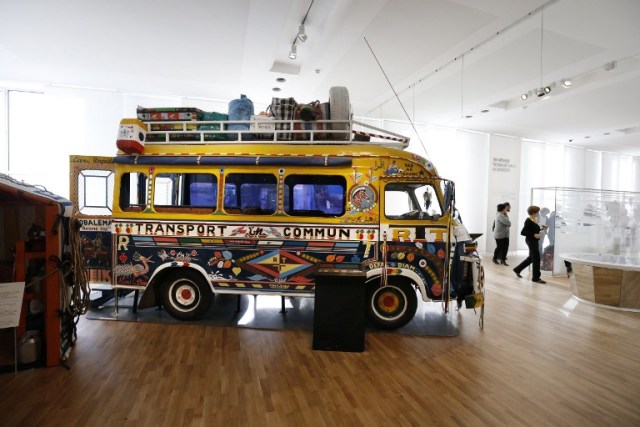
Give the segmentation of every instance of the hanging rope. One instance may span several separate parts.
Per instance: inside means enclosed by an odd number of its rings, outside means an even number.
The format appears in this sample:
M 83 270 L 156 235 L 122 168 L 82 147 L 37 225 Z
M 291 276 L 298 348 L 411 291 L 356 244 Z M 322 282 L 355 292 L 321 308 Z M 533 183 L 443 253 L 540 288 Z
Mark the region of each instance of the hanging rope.
M 381 250 L 383 262 L 380 286 L 384 287 L 388 285 L 387 259 L 387 234 L 385 230 L 383 233 L 383 242 Z
M 88 275 L 83 263 L 83 257 L 79 231 L 80 224 L 76 217 L 72 217 L 69 229 L 70 260 L 68 260 L 72 277 L 70 283 L 70 289 L 66 290 L 68 298 L 63 299 L 63 307 L 66 312 L 74 317 L 86 314 L 90 304 L 90 291 Z
M 64 253 L 62 261 L 56 256 L 49 258 L 56 263 L 61 274 L 60 286 L 61 304 L 60 316 L 61 320 L 61 358 L 62 366 L 68 368 L 66 363 L 70 349 L 77 340 L 77 325 L 79 321 L 79 317 L 87 312 L 90 305 L 90 290 L 88 276 L 84 264 L 79 235 L 80 223 L 74 216 L 72 219 L 64 222 L 63 230 L 67 232 L 69 251 Z

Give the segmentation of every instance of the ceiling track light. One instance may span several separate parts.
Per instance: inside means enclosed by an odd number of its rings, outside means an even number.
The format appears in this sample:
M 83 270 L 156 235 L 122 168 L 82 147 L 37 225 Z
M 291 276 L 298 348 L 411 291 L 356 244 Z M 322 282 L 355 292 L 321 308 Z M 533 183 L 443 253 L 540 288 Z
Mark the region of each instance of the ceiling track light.
M 298 33 L 297 35 L 298 39 L 302 42 L 304 42 L 307 40 L 308 36 L 306 35 L 305 28 L 303 24 L 302 23 L 299 27 Z
M 543 97 L 551 92 L 551 87 L 547 86 L 545 87 L 537 88 L 535 92 L 538 97 Z
M 293 60 L 297 58 L 297 49 L 296 45 L 297 41 L 304 42 L 308 39 L 305 29 L 305 23 L 315 0 L 311 0 L 307 10 L 298 27 L 298 31 L 293 40 L 290 51 L 288 55 L 289 59 Z

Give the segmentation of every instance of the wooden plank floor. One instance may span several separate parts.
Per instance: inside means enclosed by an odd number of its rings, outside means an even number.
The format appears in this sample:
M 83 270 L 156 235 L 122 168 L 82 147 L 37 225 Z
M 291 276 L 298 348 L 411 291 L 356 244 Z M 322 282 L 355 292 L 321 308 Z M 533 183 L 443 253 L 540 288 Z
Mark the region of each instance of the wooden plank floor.
M 542 286 L 516 277 L 510 268 L 491 264 L 487 256 L 487 304 L 484 331 L 478 329 L 478 318 L 471 309 L 451 314 L 459 317 L 460 335 L 453 338 L 408 336 L 383 333 L 367 333 L 365 353 L 311 351 L 312 332 L 301 331 L 272 331 L 204 326 L 148 324 L 81 319 L 78 339 L 69 364 L 72 369 L 50 368 L 0 374 L 0 426 L 119 426 L 124 425 L 147 426 L 477 426 L 640 426 L 640 314 L 603 309 L 571 300 L 566 277 L 555 277 Z

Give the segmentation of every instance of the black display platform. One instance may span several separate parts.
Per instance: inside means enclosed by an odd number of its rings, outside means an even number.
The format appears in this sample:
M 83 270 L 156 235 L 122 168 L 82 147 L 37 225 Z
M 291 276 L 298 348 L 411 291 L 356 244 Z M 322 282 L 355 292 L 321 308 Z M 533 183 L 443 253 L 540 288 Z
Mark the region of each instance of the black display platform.
M 366 294 L 365 289 L 366 272 L 359 270 L 339 270 L 332 268 L 325 269 L 321 267 L 316 274 L 316 286 L 314 295 L 313 350 L 362 352 L 365 348 L 366 308 Z
M 278 330 L 284 329 L 313 331 L 314 298 L 285 298 L 285 316 L 281 312 L 281 297 L 266 295 L 255 296 L 251 295 L 241 296 L 240 311 L 236 312 L 238 296 L 234 295 L 216 295 L 213 304 L 203 319 L 197 321 L 183 322 L 172 318 L 166 311 L 154 307 L 133 312 L 133 293 L 118 299 L 118 313 L 115 312 L 115 300 L 110 300 L 99 308 L 91 308 L 86 315 L 86 319 L 163 323 L 182 323 L 217 326 Z M 454 308 L 447 314 L 443 313 L 442 303 L 424 303 L 418 301 L 418 310 L 413 320 L 402 328 L 392 331 L 384 331 L 367 327 L 367 333 L 391 333 L 411 335 L 452 337 L 459 334 L 457 319 L 460 314 Z

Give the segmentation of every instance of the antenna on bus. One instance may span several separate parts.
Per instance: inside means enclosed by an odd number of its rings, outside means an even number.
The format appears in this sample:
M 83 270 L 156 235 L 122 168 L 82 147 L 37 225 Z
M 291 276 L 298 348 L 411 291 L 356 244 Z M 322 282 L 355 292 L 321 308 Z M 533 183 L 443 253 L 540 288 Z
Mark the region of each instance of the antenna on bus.
M 425 145 L 420 136 L 412 120 L 399 97 L 391 82 L 374 52 L 366 37 L 364 37 L 364 40 L 372 54 L 383 74 L 406 116 L 414 131 L 428 159 L 429 157 L 428 152 Z

